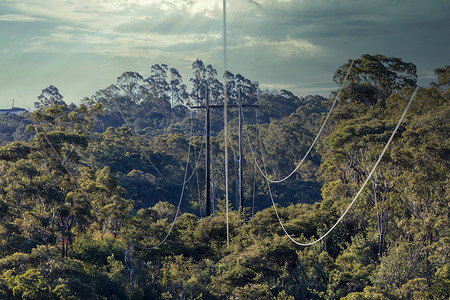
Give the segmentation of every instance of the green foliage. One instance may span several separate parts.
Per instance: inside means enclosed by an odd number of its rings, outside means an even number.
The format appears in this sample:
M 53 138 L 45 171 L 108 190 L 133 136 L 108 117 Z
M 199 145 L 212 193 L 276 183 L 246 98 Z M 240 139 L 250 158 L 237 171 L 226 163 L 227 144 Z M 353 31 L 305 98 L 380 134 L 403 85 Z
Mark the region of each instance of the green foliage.
M 438 85 L 444 87 L 448 86 L 450 83 L 450 66 L 444 66 L 446 67 L 436 69 L 435 72 L 438 77 Z
M 383 292 L 376 288 L 369 286 L 368 286 L 364 288 L 364 291 L 360 292 L 354 292 L 349 294 L 341 299 L 346 300 L 386 300 L 395 299 L 395 298 L 389 295 L 385 295 Z
M 108 117 L 114 126 L 122 124 L 112 98 L 105 93 L 84 101 L 80 106 L 51 105 L 32 113 L 31 138 L 12 143 L 10 128 L 0 152 L 0 298 L 17 299 L 449 299 L 450 271 L 448 257 L 450 247 L 449 214 L 449 144 L 448 67 L 437 69 L 438 82 L 420 89 L 402 126 L 360 197 L 339 225 L 322 241 L 310 247 L 298 247 L 286 236 L 271 205 L 265 180 L 252 168 L 249 146 L 245 145 L 244 186 L 255 186 L 245 192 L 246 208 L 240 212 L 230 203 L 227 223 L 222 175 L 224 153 L 222 125 L 215 125 L 213 139 L 216 198 L 214 216 L 199 218 L 203 204 L 204 165 L 201 161 L 187 186 L 178 216 L 174 224 L 181 188 L 171 182 L 183 177 L 186 154 L 191 146 L 190 175 L 203 139 L 199 133 L 188 139 L 189 121 L 183 110 L 174 111 L 184 92 L 179 74 L 165 65 L 153 65 L 148 82 L 137 73 L 129 72 L 120 77 L 116 86 L 124 92 L 118 100 L 138 133 L 136 137 L 128 127 L 113 127 L 92 133 L 106 124 Z M 415 67 L 396 58 L 364 55 L 356 63 L 341 101 L 326 128 L 327 137 L 289 181 L 271 186 L 279 216 L 291 238 L 302 242 L 313 241 L 327 231 L 341 215 L 369 174 L 411 95 L 415 81 Z M 230 95 L 240 93 L 247 103 L 264 105 L 261 137 L 269 176 L 275 179 L 284 175 L 305 155 L 324 113 L 320 97 L 299 98 L 287 91 L 261 94 L 256 84 L 241 76 L 228 73 Z M 223 90 L 213 67 L 197 60 L 193 66 L 197 87 L 186 100 L 202 102 L 200 90 L 212 89 L 216 103 L 221 103 Z M 248 129 L 257 159 L 261 160 L 257 126 L 251 125 Z M 194 132 L 203 132 L 203 116 L 200 112 L 194 120 Z M 341 82 L 349 65 L 345 64 L 336 73 L 336 80 Z M 237 135 L 230 133 L 230 148 L 238 148 Z M 237 129 L 236 113 L 230 112 L 232 130 Z M 254 195 L 255 209 L 248 204 Z M 140 80 L 139 86 L 127 79 Z M 149 250 L 166 238 L 158 248 Z M 230 234 L 227 247 L 227 226 Z M 218 122 L 220 113 L 212 118 Z
M 0 147 L 0 160 L 11 161 L 17 161 L 17 160 L 26 158 L 31 151 L 30 147 L 28 145 L 21 143 L 17 142 L 13 142 L 3 147 Z
M 373 55 L 363 54 L 361 58 L 353 60 L 353 66 L 348 77 L 348 84 L 342 92 L 341 98 L 353 102 L 360 102 L 367 106 L 371 106 L 379 102 L 383 103 L 392 93 L 397 92 L 406 87 L 415 86 L 417 80 L 416 67 L 413 63 L 409 63 L 403 62 L 401 58 L 391 57 L 389 58 L 383 55 L 377 54 Z M 335 73 L 333 78 L 335 82 L 342 84 L 349 68 L 352 62 L 349 61 L 338 69 Z
M 343 297 L 351 293 L 360 292 L 371 283 L 370 277 L 374 272 L 377 259 L 376 242 L 370 241 L 359 236 L 355 236 L 350 246 L 343 251 L 335 260 L 335 268 L 330 273 L 330 282 L 328 286 L 327 295 L 330 299 L 335 299 Z
M 9 270 L 3 273 L 1 277 L 5 283 L 10 295 L 16 298 L 29 299 L 45 298 L 49 298 L 49 288 L 45 281 L 44 277 L 40 273 L 37 269 L 29 269 L 24 274 L 16 275 L 13 270 Z
M 374 282 L 379 286 L 387 290 L 392 289 L 399 288 L 408 282 L 408 280 L 415 278 L 420 278 L 426 274 L 426 263 L 424 257 L 421 256 L 420 250 L 416 245 L 408 243 L 402 243 L 396 247 L 392 247 L 385 256 L 381 258 L 381 262 L 375 275 Z
M 0 146 L 3 140 L 6 144 L 6 142 L 19 141 L 24 141 L 28 140 L 31 136 L 26 130 L 26 126 L 30 124 L 29 117 L 28 113 L 21 114 L 19 115 L 7 113 L 2 113 L 4 114 L 0 114 Z
M 370 264 L 353 261 L 351 257 L 364 257 L 363 252 L 353 256 L 350 251 L 355 251 L 354 244 L 344 246 L 336 260 L 336 268 L 332 271 L 327 293 L 330 298 L 338 298 L 347 295 L 346 299 L 414 299 L 434 298 L 428 291 L 433 281 L 442 282 L 433 275 L 442 265 L 447 265 L 442 255 L 444 243 L 448 246 L 448 204 L 448 177 L 450 166 L 448 162 L 448 97 L 443 89 L 434 84 L 429 88 L 420 88 L 407 117 L 381 163 L 358 200 L 344 222 L 351 230 L 349 235 L 363 234 L 365 243 L 370 246 Z M 399 85 L 390 85 L 390 91 L 383 88 L 382 78 L 370 68 L 368 73 L 365 69 L 374 58 L 363 56 L 361 60 L 355 60 L 355 67 L 350 76 L 350 91 L 344 91 L 344 97 L 350 102 L 342 102 L 334 118 L 340 122 L 335 125 L 327 143 L 321 145 L 322 161 L 320 174 L 325 183 L 322 190 L 323 205 L 331 209 L 342 209 L 354 196 L 362 182 L 366 179 L 371 168 L 390 135 L 412 92 L 413 78 L 396 78 L 395 76 L 414 76 L 413 68 L 405 73 L 399 73 L 389 80 L 399 81 Z M 363 85 L 380 92 L 377 97 L 367 92 L 360 94 L 351 90 L 355 81 L 359 87 Z M 336 78 L 343 80 L 348 63 L 336 73 Z M 438 71 L 445 77 L 445 69 Z M 384 89 L 386 96 L 381 95 Z M 373 256 L 377 251 L 379 256 Z
M 261 111 L 259 118 L 264 123 L 270 123 L 271 119 L 280 119 L 284 117 L 288 116 L 293 113 L 303 104 L 300 98 L 294 95 L 290 91 L 283 90 L 278 93 L 267 93 L 260 96 L 256 104 L 262 108 L 258 111 Z

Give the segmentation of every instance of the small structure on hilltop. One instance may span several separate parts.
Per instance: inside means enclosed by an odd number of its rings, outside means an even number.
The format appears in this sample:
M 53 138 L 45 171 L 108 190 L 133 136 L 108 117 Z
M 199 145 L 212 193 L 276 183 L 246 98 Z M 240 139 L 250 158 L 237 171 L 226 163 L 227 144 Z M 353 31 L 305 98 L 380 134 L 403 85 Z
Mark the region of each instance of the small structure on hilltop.
M 14 105 L 14 101 L 13 99 L 12 106 L 10 109 L 0 109 L 0 114 L 14 114 L 19 115 L 27 112 L 27 110 L 23 108 L 15 107 Z

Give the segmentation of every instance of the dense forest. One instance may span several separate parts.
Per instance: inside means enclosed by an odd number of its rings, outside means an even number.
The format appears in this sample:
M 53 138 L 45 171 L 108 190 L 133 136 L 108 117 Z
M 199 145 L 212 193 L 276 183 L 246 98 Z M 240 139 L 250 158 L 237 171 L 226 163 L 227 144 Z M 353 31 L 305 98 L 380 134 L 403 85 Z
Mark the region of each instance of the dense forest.
M 250 107 L 244 109 L 243 178 L 244 208 L 239 210 L 238 196 L 239 109 L 229 108 L 229 216 L 226 215 L 224 172 L 225 151 L 222 109 L 211 109 L 211 149 L 213 197 L 212 216 L 205 216 L 205 110 L 190 107 L 203 105 L 207 96 L 214 105 L 223 105 L 225 91 L 223 81 L 212 66 L 197 60 L 193 63 L 189 90 L 178 70 L 164 64 L 151 66 L 148 79 L 135 72 L 125 72 L 111 85 L 82 100 L 79 105 L 68 104 L 57 88 L 49 85 L 36 100 L 35 111 L 19 115 L 0 113 L 0 299 L 450 299 L 449 171 L 450 167 L 450 65 L 435 69 L 437 81 L 419 89 L 406 116 L 382 160 L 370 178 L 370 172 L 385 146 L 416 87 L 416 66 L 399 58 L 365 54 L 337 68 L 333 78 L 342 88 L 331 93 L 329 100 L 319 96 L 298 97 L 286 90 L 276 91 L 262 90 L 257 83 L 239 74 L 226 73 L 228 100 L 233 107 L 240 101 Z M 298 246 L 287 237 L 272 206 L 272 197 L 283 225 L 292 238 L 300 242 L 314 241 L 335 224 L 367 178 L 369 183 L 345 217 L 327 237 L 309 247 Z M 317 143 L 299 169 L 286 181 L 269 185 L 258 169 L 262 165 L 268 178 L 276 180 L 288 175 L 307 153 L 334 102 L 336 104 Z M 227 218 L 229 222 L 230 240 L 227 248 Z

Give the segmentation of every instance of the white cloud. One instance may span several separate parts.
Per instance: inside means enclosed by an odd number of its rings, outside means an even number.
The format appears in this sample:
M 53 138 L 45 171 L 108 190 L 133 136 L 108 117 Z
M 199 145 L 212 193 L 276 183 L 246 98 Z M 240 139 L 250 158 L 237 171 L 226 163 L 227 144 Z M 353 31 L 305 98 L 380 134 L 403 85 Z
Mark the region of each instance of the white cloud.
M 148 57 L 157 54 L 173 51 L 178 51 L 182 52 L 182 49 L 193 47 L 198 44 L 218 44 L 221 38 L 220 34 L 206 34 L 202 33 L 194 34 L 171 34 L 149 33 L 117 33 L 110 31 L 102 31 L 92 32 L 88 30 L 82 30 L 69 26 L 57 26 L 55 31 L 48 35 L 38 36 L 31 39 L 24 51 L 29 52 L 36 51 L 41 52 L 46 51 L 57 52 L 65 49 L 68 51 L 86 53 L 93 53 L 110 56 L 139 57 Z
M 111 27 L 120 24 L 128 22 L 133 16 L 129 13 L 130 9 L 123 5 L 122 1 L 99 1 L 85 0 L 73 1 L 47 0 L 38 2 L 27 0 L 5 0 L 2 4 L 10 9 L 19 12 L 22 16 L 37 17 L 43 20 L 54 22 L 60 22 L 66 24 L 76 24 L 83 27 L 98 29 Z
M 28 42 L 28 43 L 24 48 L 23 46 L 22 52 L 25 53 L 44 52 L 49 50 L 49 47 L 44 44 L 46 43 L 42 40 L 36 39 L 32 39 L 32 40 Z
M 321 48 L 305 40 L 299 39 L 293 39 L 289 37 L 278 41 L 270 40 L 265 38 L 259 37 L 255 37 L 247 36 L 242 39 L 242 43 L 234 46 L 229 46 L 230 50 L 237 50 L 243 48 L 265 48 L 264 52 L 265 51 L 280 58 L 287 59 L 294 57 L 310 57 L 317 53 Z
M 39 18 L 24 14 L 6 14 L 4 15 L 0 15 L 0 21 L 19 22 L 34 22 L 42 20 Z
M 182 12 L 186 14 L 195 15 L 202 15 L 211 18 L 213 18 L 218 15 L 222 10 L 222 1 L 200 0 L 194 1 L 172 0 L 167 1 L 157 1 L 162 10 L 170 13 L 174 11 Z
M 151 14 L 160 13 L 170 14 L 171 13 L 180 12 L 186 15 L 201 15 L 213 18 L 216 16 L 220 16 L 221 8 L 219 1 L 201 0 L 192 1 L 182 0 L 80 0 L 76 1 L 66 0 L 46 0 L 37 2 L 33 0 L 4 0 L 2 5 L 20 13 L 10 17 L 21 16 L 30 20 L 37 17 L 53 21 L 76 24 L 98 29 L 112 28 L 121 24 L 125 24 L 140 18 L 152 18 Z
M 329 82 L 335 69 L 349 58 L 359 57 L 363 53 L 377 53 L 399 57 L 418 64 L 420 76 L 431 78 L 430 70 L 444 65 L 448 60 L 448 37 L 450 1 L 446 0 L 403 0 L 399 1 L 383 0 L 369 1 L 347 0 L 227 0 L 228 22 L 229 67 L 251 79 L 289 89 L 304 91 L 309 86 L 317 91 L 327 91 L 332 86 L 323 79 L 313 79 L 316 74 L 324 74 Z M 82 66 L 97 77 L 85 79 L 91 82 L 104 75 L 100 69 L 108 70 L 107 74 L 134 69 L 137 64 L 168 63 L 189 74 L 191 62 L 198 58 L 219 68 L 223 62 L 222 35 L 222 1 L 217 0 L 0 0 L 0 22 L 10 22 L 2 37 L 3 49 L 11 49 L 7 55 L 0 56 L 0 64 L 9 64 L 11 70 L 18 70 L 17 66 L 23 65 L 23 57 L 35 62 L 34 72 L 45 70 L 39 65 L 52 64 L 59 66 L 64 58 L 63 66 L 75 72 L 84 58 Z M 0 92 L 5 90 L 5 84 L 0 79 Z M 12 49 L 24 49 L 25 55 Z M 304 86 L 297 86 L 295 81 L 302 81 Z M 96 65 L 101 60 L 107 67 Z M 29 82 L 46 76 L 38 75 Z M 46 61 L 41 57 L 51 57 L 51 61 Z M 14 73 L 6 71 L 4 76 Z M 33 73 L 28 69 L 24 74 Z
M 320 48 L 309 42 L 305 40 L 297 39 L 293 39 L 288 37 L 287 39 L 277 42 L 271 42 L 269 45 L 277 49 L 277 51 L 281 57 L 289 58 L 297 56 L 308 57 L 313 56 Z

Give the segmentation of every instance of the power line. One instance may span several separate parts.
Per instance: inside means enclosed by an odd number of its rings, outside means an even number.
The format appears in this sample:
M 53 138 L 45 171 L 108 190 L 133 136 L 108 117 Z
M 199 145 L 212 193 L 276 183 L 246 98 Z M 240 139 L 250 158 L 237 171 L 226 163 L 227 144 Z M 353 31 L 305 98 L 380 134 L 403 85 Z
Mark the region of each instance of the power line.
M 311 246 L 325 238 L 341 221 L 353 205 L 358 198 L 367 183 L 371 178 L 377 167 L 398 130 L 412 102 L 415 97 L 419 87 L 417 86 L 412 95 L 402 115 L 390 137 L 379 157 L 372 169 L 370 173 L 357 193 L 352 201 L 341 216 L 329 230 L 319 238 L 311 242 L 306 243 L 302 243 L 298 242 L 291 237 L 285 228 L 279 216 L 273 197 L 270 186 L 270 182 L 266 179 L 272 203 L 278 220 L 283 230 L 289 239 L 296 244 L 302 246 Z M 262 157 L 264 169 L 266 169 L 266 167 L 263 152 Z M 260 143 L 262 147 L 262 144 L 261 138 L 259 134 Z
M 227 81 L 227 73 L 228 69 L 227 62 L 227 32 L 226 27 L 227 29 L 226 22 L 226 0 L 223 0 L 223 38 L 224 60 L 224 133 L 225 155 L 225 195 L 226 217 L 226 224 L 227 248 L 229 248 L 229 214 L 228 210 L 229 210 L 228 203 L 229 199 L 228 188 L 228 112 Z
M 214 166 L 213 153 L 211 148 L 210 154 L 211 164 L 212 164 L 211 169 L 212 187 L 213 198 L 212 201 L 212 213 L 214 216 L 215 211 L 216 195 L 215 181 L 214 176 Z
M 189 180 L 186 180 L 188 171 L 190 154 L 190 142 L 188 144 L 188 150 L 186 162 L 185 173 L 180 198 L 175 216 L 168 233 L 162 241 L 157 245 L 153 247 L 148 248 L 139 246 L 132 243 L 135 246 L 141 249 L 145 250 L 149 250 L 157 248 L 165 242 L 169 236 L 173 228 L 179 213 L 182 201 L 184 194 L 186 184 Z M 35 126 L 37 132 L 42 134 L 44 138 L 52 150 L 59 163 L 60 163 L 67 173 L 71 182 L 77 187 L 80 187 L 72 173 L 68 168 L 46 134 L 45 131 L 39 129 L 38 123 L 36 119 L 30 114 L 30 117 Z M 193 133 L 193 119 L 191 116 L 191 127 L 190 132 L 189 141 L 191 140 Z M 90 199 L 82 188 L 81 190 L 82 194 L 88 199 Z M 197 168 L 200 157 L 200 155 L 196 163 L 196 168 Z M 194 170 L 190 178 L 192 178 L 195 172 L 195 168 Z M 203 147 L 203 141 L 202 144 Z
M 81 193 L 87 198 L 85 199 L 89 199 L 89 198 L 86 193 L 81 187 L 78 183 L 75 177 L 69 169 L 66 164 L 68 157 L 73 150 L 74 149 L 73 145 L 70 152 L 64 160 L 63 160 L 54 146 L 51 142 L 48 136 L 44 130 L 40 129 L 37 121 L 33 115 L 34 114 L 30 114 L 30 119 L 35 126 L 36 131 L 38 134 L 41 133 L 47 143 L 50 147 L 56 158 L 61 165 L 69 176 L 69 180 L 75 187 L 80 188 Z
M 48 145 L 49 145 L 57 160 L 60 163 L 67 173 L 69 177 L 69 183 L 73 184 L 74 188 L 78 188 L 84 197 L 88 200 L 90 199 L 84 189 L 82 189 L 80 185 L 69 169 L 66 164 L 68 157 L 73 150 L 73 145 L 71 151 L 66 157 L 67 158 L 63 160 L 54 146 L 51 142 L 48 136 L 45 131 L 40 129 L 37 121 L 31 112 L 30 118 L 35 127 L 37 134 L 41 133 Z M 62 217 L 60 223 L 64 222 L 66 224 L 60 225 L 66 227 L 62 233 L 62 237 L 67 237 L 66 230 L 72 230 L 66 226 L 72 227 L 74 218 L 73 217 L 70 223 L 72 225 L 68 225 L 68 221 L 70 214 L 68 215 L 63 222 L 63 218 Z M 66 244 L 62 239 L 63 245 L 62 243 L 63 251 L 63 257 L 67 255 L 67 251 Z M 89 202 L 93 203 L 92 201 Z M 71 244 L 70 240 L 69 241 Z
M 199 152 L 199 153 L 196 160 L 195 161 L 195 165 L 191 174 L 189 177 L 186 181 L 187 184 L 193 177 L 198 168 L 201 155 L 202 150 L 205 143 L 205 136 L 206 128 L 205 128 L 203 133 L 203 137 L 201 145 Z M 191 117 L 192 119 L 192 116 Z
M 343 86 L 339 90 L 326 117 L 313 142 L 310 146 L 307 152 L 299 163 L 290 174 L 283 178 L 279 180 L 271 180 L 267 175 L 267 171 L 263 172 L 260 166 L 257 161 L 250 143 L 250 139 L 249 142 L 250 148 L 257 167 L 262 176 L 268 181 L 272 183 L 279 183 L 283 182 L 292 176 L 300 167 L 304 162 L 315 145 L 327 122 L 340 96 Z M 352 61 L 345 77 L 343 83 L 345 83 L 349 75 L 353 65 L 354 61 Z M 244 125 L 245 123 L 245 117 L 244 119 Z M 248 138 L 248 131 L 247 136 Z
M 199 208 L 199 217 L 202 218 L 203 218 L 202 213 L 202 206 L 201 197 L 200 188 L 199 179 L 198 170 L 196 170 L 196 178 L 197 192 Z M 194 148 L 194 155 L 196 155 L 195 152 L 195 145 Z
M 137 146 L 140 148 L 141 152 L 147 160 L 157 172 L 160 176 L 170 183 L 174 184 L 175 185 L 182 185 L 190 181 L 193 177 L 198 167 L 202 149 L 205 141 L 205 139 L 206 125 L 204 130 L 202 142 L 198 158 L 196 161 L 195 166 L 193 170 L 191 175 L 189 177 L 186 182 L 181 183 L 172 181 L 161 173 L 161 172 L 156 166 L 150 158 L 142 147 L 140 147 L 140 143 L 137 141 L 138 137 L 135 132 L 133 128 L 130 126 L 128 121 L 125 117 L 123 112 L 114 96 L 112 98 L 119 112 L 127 127 L 130 129 L 133 136 L 136 140 Z M 191 112 L 191 114 L 191 121 L 193 117 Z M 192 138 L 192 136 L 189 137 Z
M 187 180 L 186 179 L 186 183 L 187 183 L 192 179 L 198 168 L 200 160 L 203 147 L 205 145 L 206 135 L 206 124 L 202 135 L 203 136 L 201 145 L 200 146 L 199 153 L 196 159 L 195 160 L 195 155 L 194 153 L 194 158 L 195 164 L 191 174 Z M 193 136 L 193 132 L 190 137 L 191 140 Z M 192 115 L 192 111 L 191 114 L 191 119 L 193 118 Z M 190 141 L 189 142 L 190 144 Z
M 127 127 L 130 129 L 133 136 L 136 140 L 137 147 L 138 146 L 141 150 L 141 152 L 147 160 L 160 176 L 167 181 L 172 184 L 177 185 L 183 185 L 186 183 L 184 182 L 175 182 L 171 180 L 163 174 L 162 173 L 156 166 L 141 146 L 139 142 L 137 141 L 138 137 L 135 132 L 133 128 L 130 126 L 128 121 L 125 117 L 123 112 L 118 103 L 116 98 L 112 97 L 113 100 L 119 112 Z
M 187 177 L 189 163 L 190 151 L 190 145 L 189 143 L 185 171 L 184 180 L 183 182 L 182 189 L 177 209 L 174 219 L 169 230 L 167 234 L 161 242 L 155 246 L 151 247 L 144 247 L 136 245 L 132 243 L 131 244 L 143 250 L 151 250 L 155 249 L 163 244 L 167 239 L 172 231 L 179 213 L 182 201 L 184 194 L 185 188 L 187 181 L 186 179 Z M 193 120 L 191 117 L 191 123 L 190 138 L 192 137 L 193 129 Z

